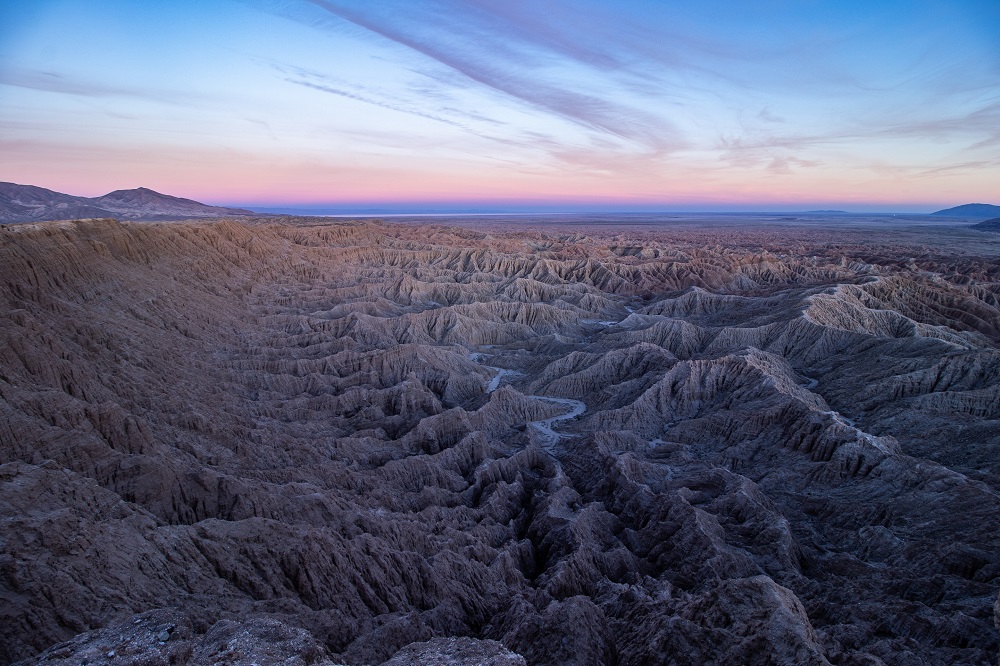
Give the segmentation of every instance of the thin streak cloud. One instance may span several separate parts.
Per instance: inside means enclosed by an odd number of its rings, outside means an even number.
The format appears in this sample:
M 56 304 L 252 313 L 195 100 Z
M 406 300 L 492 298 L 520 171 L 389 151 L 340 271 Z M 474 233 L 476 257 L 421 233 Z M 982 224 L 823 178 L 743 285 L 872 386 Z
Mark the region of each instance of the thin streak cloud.
M 462 126 L 455 122 L 442 117 L 436 116 L 411 109 L 405 109 L 400 107 L 363 96 L 353 92 L 333 88 L 329 86 L 302 80 L 298 80 L 290 78 L 285 78 L 288 82 L 316 90 L 354 100 L 395 111 L 443 123 L 464 129 Z
M 421 39 L 419 35 L 407 32 L 379 15 L 370 15 L 324 0 L 306 0 L 312 4 L 343 19 L 421 54 L 465 76 L 470 80 L 550 113 L 569 119 L 591 129 L 602 131 L 620 138 L 636 142 L 655 152 L 662 152 L 681 148 L 684 144 L 677 131 L 669 123 L 641 111 L 592 95 L 552 85 L 540 80 L 522 75 L 510 68 L 501 68 L 480 55 L 456 46 Z
M 0 67 L 0 85 L 81 97 L 100 98 L 116 97 L 137 99 L 170 104 L 178 104 L 193 100 L 197 98 L 189 93 L 174 93 L 152 89 L 144 89 L 111 85 L 101 82 L 80 80 L 54 72 L 8 67 Z

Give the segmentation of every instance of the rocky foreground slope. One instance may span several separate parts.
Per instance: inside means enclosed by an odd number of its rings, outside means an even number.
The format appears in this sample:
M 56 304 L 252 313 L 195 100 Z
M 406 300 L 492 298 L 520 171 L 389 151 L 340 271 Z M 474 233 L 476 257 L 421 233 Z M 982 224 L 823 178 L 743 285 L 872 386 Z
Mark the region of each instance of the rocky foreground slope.
M 1000 271 L 997 262 L 917 248 L 790 240 L 771 231 L 654 233 L 497 232 L 370 223 L 259 224 L 216 223 L 136 224 L 100 220 L 0 227 L 0 663 L 432 663 L 565 664 L 988 664 L 998 657 L 994 607 L 1000 582 Z

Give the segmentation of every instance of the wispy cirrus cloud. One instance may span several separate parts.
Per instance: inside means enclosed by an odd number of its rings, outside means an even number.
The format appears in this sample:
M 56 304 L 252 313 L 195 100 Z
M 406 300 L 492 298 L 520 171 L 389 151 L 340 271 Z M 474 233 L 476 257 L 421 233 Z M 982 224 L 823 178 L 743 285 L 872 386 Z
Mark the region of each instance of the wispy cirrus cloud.
M 988 100 L 962 113 L 944 113 L 939 109 L 905 109 L 891 116 L 881 113 L 843 120 L 838 125 L 820 132 L 787 131 L 778 133 L 768 127 L 733 137 L 722 137 L 717 145 L 721 161 L 740 167 L 765 167 L 771 174 L 787 174 L 794 167 L 819 166 L 823 161 L 800 157 L 823 151 L 877 143 L 899 143 L 914 146 L 930 143 L 951 145 L 953 154 L 960 156 L 986 155 L 975 159 L 971 157 L 953 159 L 943 165 L 922 162 L 917 158 L 911 158 L 898 165 L 897 172 L 922 176 L 994 168 L 1000 163 L 1000 116 L 1000 102 Z M 879 161 L 866 160 L 884 172 L 887 167 Z
M 944 174 L 963 173 L 995 169 L 1000 166 L 1000 157 L 993 159 L 981 160 L 951 163 L 929 168 L 912 169 L 914 177 L 936 177 Z
M 150 88 L 142 88 L 114 85 L 99 81 L 82 79 L 55 72 L 13 67 L 0 67 L 0 85 L 89 98 L 130 98 L 162 103 L 177 104 L 193 102 L 200 98 L 189 92 L 172 92 Z
M 612 94 L 604 96 L 593 93 L 589 85 L 575 85 L 571 79 L 555 80 L 541 71 L 563 55 L 577 62 L 611 68 L 619 65 L 612 56 L 593 49 L 583 49 L 522 18 L 501 23 L 506 28 L 513 22 L 517 29 L 501 29 L 483 13 L 496 8 L 485 3 L 472 4 L 476 12 L 428 12 L 420 15 L 425 21 L 401 20 L 397 13 L 379 11 L 326 0 L 304 0 L 315 7 L 430 59 L 463 77 L 466 84 L 480 85 L 541 111 L 575 123 L 587 129 L 629 141 L 651 153 L 663 153 L 682 148 L 687 144 L 680 131 L 667 119 L 616 100 Z
M 964 137 L 971 141 L 968 148 L 973 149 L 990 147 L 1000 145 L 1000 101 L 994 99 L 966 113 L 939 115 L 935 117 L 915 117 L 902 122 L 887 122 L 874 132 L 885 136 L 933 138 L 940 139 L 956 137 Z
M 821 145 L 844 144 L 876 136 L 932 140 L 941 133 L 974 137 L 969 143 L 985 146 L 996 142 L 996 132 L 986 126 L 995 119 L 988 109 L 954 120 L 941 112 L 955 105 L 951 98 L 983 83 L 982 72 L 947 74 L 949 67 L 929 68 L 926 53 L 900 58 L 894 74 L 865 77 L 863 67 L 843 65 L 856 41 L 868 37 L 862 29 L 802 36 L 769 42 L 702 30 L 664 29 L 663 15 L 645 24 L 634 15 L 558 0 L 544 6 L 488 0 L 434 0 L 418 3 L 359 3 L 348 0 L 300 0 L 282 5 L 317 8 L 326 18 L 346 23 L 443 67 L 445 74 L 413 66 L 413 70 L 438 79 L 441 86 L 481 87 L 534 110 L 540 116 L 565 120 L 592 133 L 589 139 L 548 144 L 548 154 L 559 161 L 592 169 L 603 151 L 609 165 L 623 165 L 627 159 L 646 162 L 689 150 L 714 151 L 727 163 L 783 174 L 795 167 L 814 166 L 822 160 L 798 153 Z M 908 114 L 860 112 L 861 107 L 828 116 L 826 129 L 818 132 L 802 121 L 804 114 L 824 113 L 820 101 L 828 95 L 853 95 L 877 109 L 901 89 L 922 91 L 927 99 L 926 112 L 900 122 Z M 454 120 L 435 108 L 431 94 L 412 105 L 425 115 Z M 529 128 L 508 128 L 505 142 L 514 146 L 530 135 Z
M 442 123 L 463 129 L 467 129 L 456 122 L 440 116 L 422 112 L 411 108 L 406 108 L 354 92 L 324 84 L 303 79 L 287 78 L 288 82 L 311 89 L 331 94 L 387 109 Z

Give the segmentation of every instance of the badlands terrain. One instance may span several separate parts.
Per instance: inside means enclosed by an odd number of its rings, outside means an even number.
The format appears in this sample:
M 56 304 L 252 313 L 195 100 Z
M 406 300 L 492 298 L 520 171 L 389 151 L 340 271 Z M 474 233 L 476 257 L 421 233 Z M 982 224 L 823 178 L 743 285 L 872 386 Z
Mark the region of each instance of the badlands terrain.
M 136 223 L 99 220 L 0 226 L 0 662 L 31 664 L 610 664 L 784 664 L 857 666 L 995 664 L 1000 643 L 994 612 L 1000 577 L 1000 237 L 935 221 L 784 219 L 456 220 L 454 225 L 301 219 Z

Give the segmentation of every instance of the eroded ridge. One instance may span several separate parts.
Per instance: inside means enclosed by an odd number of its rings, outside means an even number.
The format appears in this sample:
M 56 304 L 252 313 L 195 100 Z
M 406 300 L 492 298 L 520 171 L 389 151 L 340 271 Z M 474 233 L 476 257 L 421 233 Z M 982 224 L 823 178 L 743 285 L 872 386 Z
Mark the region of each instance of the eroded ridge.
M 235 657 L 374 664 L 435 650 L 537 664 L 978 664 L 995 662 L 998 644 L 993 611 L 1000 571 L 1000 289 L 996 262 L 911 246 L 828 242 L 819 230 L 791 241 L 774 230 L 520 231 L 342 222 L 132 224 L 98 220 L 0 228 L 0 596 L 0 662 L 39 657 L 27 663 L 78 663 L 83 654 L 138 654 L 149 663 L 199 663 Z

